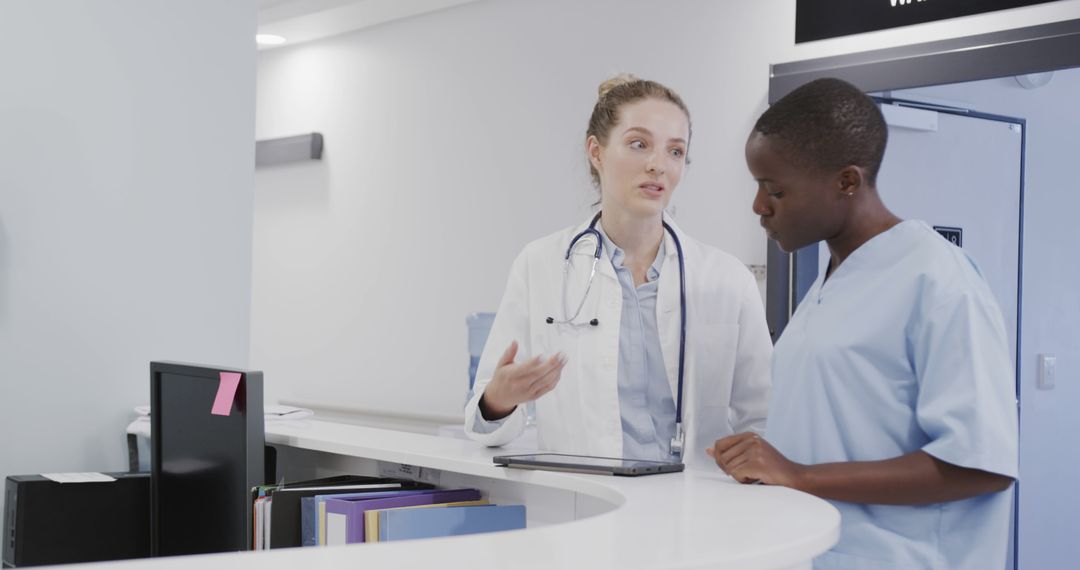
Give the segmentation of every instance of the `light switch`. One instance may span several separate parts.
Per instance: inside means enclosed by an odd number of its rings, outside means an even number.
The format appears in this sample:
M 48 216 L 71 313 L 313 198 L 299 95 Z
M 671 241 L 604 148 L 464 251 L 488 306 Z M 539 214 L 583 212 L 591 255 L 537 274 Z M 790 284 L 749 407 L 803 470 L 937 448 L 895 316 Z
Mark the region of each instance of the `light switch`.
M 1037 388 L 1041 390 L 1049 390 L 1055 388 L 1056 378 L 1056 356 L 1052 354 L 1040 354 L 1038 357 L 1038 367 Z

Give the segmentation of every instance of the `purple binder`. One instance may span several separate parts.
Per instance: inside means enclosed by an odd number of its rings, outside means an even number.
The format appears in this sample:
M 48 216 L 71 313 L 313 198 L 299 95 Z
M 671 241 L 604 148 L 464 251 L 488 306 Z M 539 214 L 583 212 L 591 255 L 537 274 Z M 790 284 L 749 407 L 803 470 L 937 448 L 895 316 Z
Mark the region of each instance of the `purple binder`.
M 477 500 L 481 499 L 479 490 L 471 489 L 456 489 L 452 490 L 438 490 L 425 493 L 397 497 L 341 499 L 332 498 L 325 501 L 326 513 L 328 519 L 331 514 L 346 515 L 346 542 L 351 544 L 365 541 L 365 534 L 364 513 L 369 510 Z

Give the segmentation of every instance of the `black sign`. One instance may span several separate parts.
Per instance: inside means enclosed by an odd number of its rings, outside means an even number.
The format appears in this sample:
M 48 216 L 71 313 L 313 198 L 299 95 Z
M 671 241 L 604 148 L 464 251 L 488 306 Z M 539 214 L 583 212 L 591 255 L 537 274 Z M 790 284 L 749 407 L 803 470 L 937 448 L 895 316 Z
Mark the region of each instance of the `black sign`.
M 854 34 L 1013 8 L 1049 2 L 1055 0 L 796 0 L 796 43 Z
M 941 236 L 958 247 L 962 247 L 962 228 L 957 227 L 933 226 L 933 229 L 937 231 Z

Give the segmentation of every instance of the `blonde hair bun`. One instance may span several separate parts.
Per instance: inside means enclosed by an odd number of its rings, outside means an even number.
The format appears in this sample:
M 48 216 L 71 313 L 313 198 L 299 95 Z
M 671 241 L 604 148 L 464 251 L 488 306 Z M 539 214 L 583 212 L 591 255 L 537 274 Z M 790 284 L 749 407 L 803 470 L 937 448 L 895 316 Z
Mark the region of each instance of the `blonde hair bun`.
M 621 73 L 608 79 L 601 83 L 598 89 L 598 97 L 602 99 L 609 92 L 613 89 L 621 85 L 632 83 L 641 80 L 633 74 L 627 73 Z

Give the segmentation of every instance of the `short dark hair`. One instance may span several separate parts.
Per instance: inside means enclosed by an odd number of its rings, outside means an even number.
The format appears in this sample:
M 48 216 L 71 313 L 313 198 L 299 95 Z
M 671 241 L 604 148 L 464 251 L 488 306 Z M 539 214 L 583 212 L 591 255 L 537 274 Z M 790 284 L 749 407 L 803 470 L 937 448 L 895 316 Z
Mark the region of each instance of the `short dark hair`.
M 878 105 L 854 85 L 835 78 L 821 78 L 803 85 L 783 97 L 762 114 L 754 126 L 754 131 L 782 142 L 784 151 L 789 157 L 815 169 L 829 171 L 852 165 L 862 167 L 867 173 L 869 183 L 874 184 L 883 158 L 888 136 L 887 126 Z

